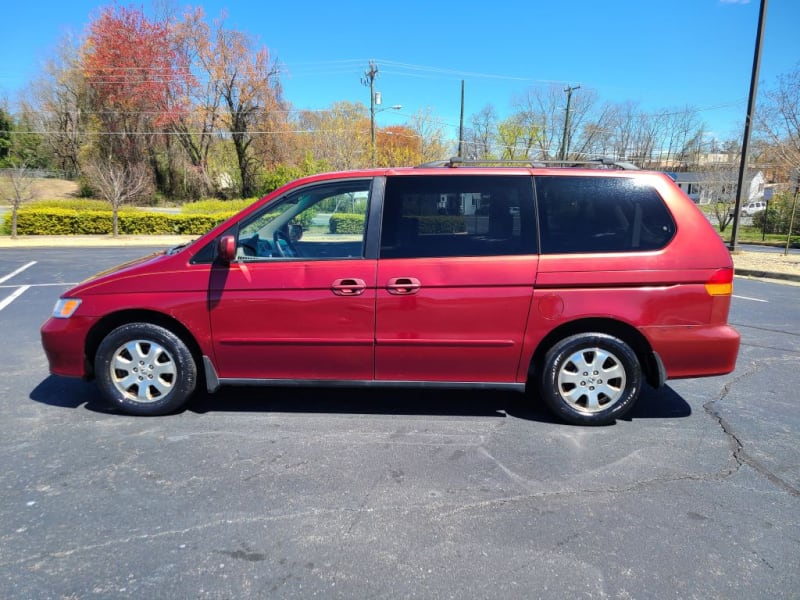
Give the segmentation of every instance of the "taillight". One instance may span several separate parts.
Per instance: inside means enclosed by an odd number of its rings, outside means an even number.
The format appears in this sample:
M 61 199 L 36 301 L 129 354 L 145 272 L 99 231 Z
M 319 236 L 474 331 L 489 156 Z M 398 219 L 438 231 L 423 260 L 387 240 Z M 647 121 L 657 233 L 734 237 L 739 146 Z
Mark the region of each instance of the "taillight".
M 709 295 L 714 296 L 720 296 L 731 295 L 733 290 L 733 280 L 734 272 L 732 268 L 717 269 L 704 285 Z

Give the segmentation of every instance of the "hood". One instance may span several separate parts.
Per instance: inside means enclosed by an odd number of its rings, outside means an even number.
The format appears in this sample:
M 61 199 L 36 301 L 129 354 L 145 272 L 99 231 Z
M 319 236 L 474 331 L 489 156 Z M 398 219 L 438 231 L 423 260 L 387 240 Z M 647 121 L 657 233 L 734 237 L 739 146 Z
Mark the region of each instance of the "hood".
M 83 281 L 75 287 L 68 291 L 65 296 L 78 294 L 84 292 L 105 282 L 123 275 L 132 275 L 145 268 L 149 268 L 153 265 L 166 259 L 167 255 L 166 251 L 160 251 L 128 261 L 95 274 Z

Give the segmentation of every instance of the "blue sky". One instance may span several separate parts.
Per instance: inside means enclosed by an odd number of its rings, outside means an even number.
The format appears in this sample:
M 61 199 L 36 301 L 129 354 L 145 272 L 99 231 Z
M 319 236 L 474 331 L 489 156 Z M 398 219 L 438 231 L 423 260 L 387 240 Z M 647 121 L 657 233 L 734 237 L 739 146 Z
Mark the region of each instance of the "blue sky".
M 288 2 L 209 0 L 196 3 L 212 18 L 225 9 L 229 25 L 255 36 L 286 69 L 282 81 L 286 99 L 299 109 L 324 109 L 337 100 L 369 102 L 369 92 L 359 81 L 372 58 L 380 68 L 375 88 L 382 93 L 384 107 L 401 104 L 403 110 L 381 112 L 376 119 L 383 126 L 407 121 L 418 109 L 430 108 L 448 127 L 448 135 L 456 135 L 462 78 L 466 81 L 466 118 L 490 102 L 501 116 L 511 113 L 513 100 L 531 86 L 547 82 L 594 89 L 602 101 L 636 101 L 646 111 L 696 106 L 715 138 L 738 137 L 746 108 L 760 0 L 528 0 L 523 2 L 361 1 L 339 2 L 311 0 Z M 7 7 L 0 29 L 0 93 L 13 103 L 19 89 L 36 76 L 65 33 L 82 34 L 97 9 L 110 3 L 84 0 L 15 1 Z M 762 90 L 774 85 L 776 76 L 794 69 L 800 62 L 800 0 L 770 0 L 760 69 Z M 152 15 L 153 3 L 133 3 Z

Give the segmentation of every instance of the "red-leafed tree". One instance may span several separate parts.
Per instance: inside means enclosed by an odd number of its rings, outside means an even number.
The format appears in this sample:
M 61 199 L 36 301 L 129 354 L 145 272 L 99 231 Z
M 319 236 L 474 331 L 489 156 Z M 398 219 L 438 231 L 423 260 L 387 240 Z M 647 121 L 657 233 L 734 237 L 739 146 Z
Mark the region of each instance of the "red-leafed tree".
M 91 94 L 96 135 L 92 145 L 92 154 L 131 164 L 149 163 L 158 177 L 157 147 L 165 141 L 159 133 L 179 120 L 186 109 L 186 91 L 191 74 L 188 66 L 176 50 L 171 27 L 168 23 L 150 21 L 141 10 L 114 6 L 102 9 L 99 15 L 90 25 L 83 58 L 84 73 Z
M 174 118 L 180 107 L 175 105 L 172 91 L 181 74 L 176 63 L 177 55 L 172 45 L 169 27 L 164 23 L 150 22 L 141 11 L 123 8 L 105 8 L 98 19 L 91 24 L 85 63 L 88 80 L 100 104 L 129 112 L 158 109 L 153 122 L 164 124 Z

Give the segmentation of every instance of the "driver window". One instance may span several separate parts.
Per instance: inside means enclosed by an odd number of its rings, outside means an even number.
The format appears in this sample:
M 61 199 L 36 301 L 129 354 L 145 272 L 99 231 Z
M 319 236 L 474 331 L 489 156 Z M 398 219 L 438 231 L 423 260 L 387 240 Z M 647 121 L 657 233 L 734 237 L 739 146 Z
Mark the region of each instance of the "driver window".
M 338 259 L 363 257 L 366 218 L 371 180 L 337 182 L 305 187 L 290 193 L 282 199 L 270 203 L 254 216 L 240 226 L 237 241 L 237 261 L 258 261 L 288 259 Z

